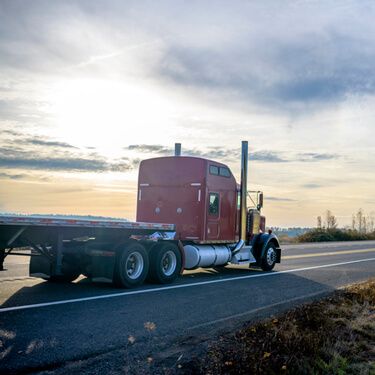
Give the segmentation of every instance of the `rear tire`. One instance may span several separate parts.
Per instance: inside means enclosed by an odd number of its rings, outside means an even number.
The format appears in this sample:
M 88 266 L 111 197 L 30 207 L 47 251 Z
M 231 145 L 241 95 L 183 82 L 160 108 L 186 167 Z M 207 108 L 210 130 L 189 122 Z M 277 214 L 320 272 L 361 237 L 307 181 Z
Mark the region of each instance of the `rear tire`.
M 181 270 L 182 264 L 182 260 L 180 251 L 177 246 L 173 243 L 166 242 L 157 245 L 151 249 L 150 254 L 150 263 L 149 280 L 156 283 L 163 284 L 172 283 L 179 275 Z
M 277 255 L 275 244 L 271 243 L 269 244 L 268 244 L 264 253 L 261 260 L 261 267 L 263 271 L 269 271 L 273 269 L 276 263 Z
M 149 261 L 147 253 L 144 247 L 140 244 L 136 242 L 132 242 L 127 244 L 118 252 L 117 257 L 114 274 L 114 284 L 119 287 L 126 288 L 132 288 L 142 284 L 144 281 L 147 275 L 149 267 Z

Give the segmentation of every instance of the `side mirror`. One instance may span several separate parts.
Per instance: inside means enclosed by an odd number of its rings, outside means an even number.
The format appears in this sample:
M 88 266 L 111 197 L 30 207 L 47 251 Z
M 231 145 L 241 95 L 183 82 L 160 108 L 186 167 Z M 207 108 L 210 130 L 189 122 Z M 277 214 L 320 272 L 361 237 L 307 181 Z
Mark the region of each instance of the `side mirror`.
M 260 192 L 258 196 L 258 200 L 257 209 L 260 211 L 263 206 L 263 192 Z

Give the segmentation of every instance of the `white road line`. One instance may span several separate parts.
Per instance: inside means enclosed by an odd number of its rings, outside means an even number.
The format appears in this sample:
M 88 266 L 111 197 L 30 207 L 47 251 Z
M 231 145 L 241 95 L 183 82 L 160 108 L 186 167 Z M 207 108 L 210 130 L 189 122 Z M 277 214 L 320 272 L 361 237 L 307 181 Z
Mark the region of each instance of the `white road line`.
M 168 290 L 179 289 L 197 286 L 221 283 L 226 282 L 255 278 L 276 276 L 282 274 L 293 273 L 317 269 L 339 266 L 364 262 L 374 261 L 375 258 L 366 258 L 368 259 L 363 259 L 315 266 L 273 272 L 256 274 L 255 275 L 241 276 L 229 278 L 199 282 L 186 284 L 174 285 L 163 287 L 159 287 L 151 289 L 137 290 L 125 292 L 103 295 L 56 301 L 28 305 L 9 307 L 0 309 L 0 313 L 12 311 L 36 308 L 57 305 L 104 299 L 112 298 L 130 295 L 137 295 L 164 291 Z
M 342 255 L 346 255 L 351 254 L 349 255 L 354 255 L 358 253 L 364 253 L 375 252 L 375 248 L 371 248 L 371 249 L 348 250 L 334 251 L 326 252 L 310 253 L 294 255 L 286 255 L 282 257 L 283 260 L 300 259 L 305 258 L 318 257 L 331 256 Z
M 375 241 L 344 241 L 342 242 L 336 242 L 316 243 L 318 242 L 312 243 L 287 244 L 282 245 L 282 249 L 285 250 L 301 250 L 315 248 L 332 248 L 343 247 L 366 246 L 373 246 L 375 242 Z

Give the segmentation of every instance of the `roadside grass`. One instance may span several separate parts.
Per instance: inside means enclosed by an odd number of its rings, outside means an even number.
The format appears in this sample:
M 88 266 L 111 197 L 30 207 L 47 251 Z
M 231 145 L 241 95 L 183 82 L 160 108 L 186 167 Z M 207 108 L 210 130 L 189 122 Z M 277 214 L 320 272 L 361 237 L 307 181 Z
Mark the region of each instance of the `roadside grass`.
M 277 235 L 279 240 L 282 245 L 301 243 L 320 242 L 345 241 L 358 241 L 375 240 L 375 231 L 366 233 L 362 233 L 356 230 L 348 229 L 330 228 L 332 229 L 316 228 L 312 228 L 304 233 L 297 236 L 292 237 L 285 233 L 281 233 Z
M 307 242 L 318 242 L 341 241 L 350 241 L 371 240 L 375 240 L 375 232 L 367 233 L 363 233 L 356 231 L 358 230 L 332 228 L 330 229 L 322 229 L 316 228 L 307 232 L 296 237 L 295 241 L 300 243 Z
M 179 367 L 171 371 L 186 374 L 340 374 L 368 374 L 375 375 L 375 278 L 367 282 L 351 286 L 344 290 L 337 291 L 330 297 L 291 310 L 276 318 L 272 318 L 253 325 L 246 326 L 233 334 L 220 336 L 214 343 L 209 344 L 206 354 L 201 355 L 188 361 L 180 363 Z

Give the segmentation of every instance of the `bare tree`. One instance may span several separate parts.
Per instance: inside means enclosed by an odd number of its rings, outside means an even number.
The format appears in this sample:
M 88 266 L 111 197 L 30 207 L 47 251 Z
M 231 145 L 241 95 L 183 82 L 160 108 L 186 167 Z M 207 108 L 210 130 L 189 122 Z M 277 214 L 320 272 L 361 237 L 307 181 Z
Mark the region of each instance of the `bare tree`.
M 334 216 L 330 210 L 327 210 L 326 213 L 326 226 L 327 230 L 336 228 L 337 226 L 337 220 L 335 216 Z
M 362 231 L 363 233 L 367 233 L 367 220 L 366 216 L 363 216 Z
M 370 233 L 374 232 L 374 218 L 372 214 L 372 213 L 369 215 L 368 216 L 367 222 L 368 226 L 368 232 Z
M 322 229 L 322 220 L 321 216 L 318 216 L 317 219 L 317 227 L 318 229 Z
M 352 215 L 352 229 L 357 230 L 361 233 L 371 233 L 373 232 L 375 228 L 374 223 L 374 213 L 372 212 L 368 215 L 366 215 L 363 209 L 359 209 L 356 213 Z
M 362 233 L 363 231 L 363 226 L 364 222 L 363 221 L 364 217 L 364 213 L 362 209 L 360 208 L 357 213 L 356 215 L 357 227 L 359 232 Z

